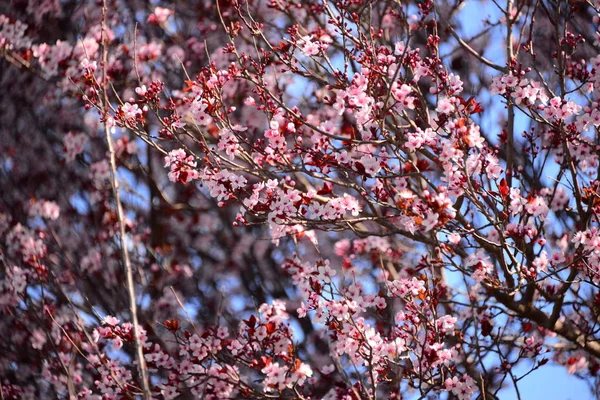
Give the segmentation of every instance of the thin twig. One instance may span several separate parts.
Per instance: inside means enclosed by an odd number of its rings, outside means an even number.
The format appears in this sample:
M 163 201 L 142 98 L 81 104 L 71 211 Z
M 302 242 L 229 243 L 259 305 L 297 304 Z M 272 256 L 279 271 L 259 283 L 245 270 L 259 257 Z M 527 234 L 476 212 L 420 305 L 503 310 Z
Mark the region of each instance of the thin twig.
M 507 147 L 506 170 L 506 178 L 509 188 L 512 187 L 512 178 L 514 174 L 514 159 L 513 155 L 515 146 L 514 139 L 514 131 L 515 111 L 513 102 L 509 99 L 507 104 L 508 110 L 507 133 Z M 507 28 L 506 48 L 507 68 L 509 71 L 514 55 L 512 29 L 513 21 L 512 16 L 513 0 L 507 0 L 506 18 Z

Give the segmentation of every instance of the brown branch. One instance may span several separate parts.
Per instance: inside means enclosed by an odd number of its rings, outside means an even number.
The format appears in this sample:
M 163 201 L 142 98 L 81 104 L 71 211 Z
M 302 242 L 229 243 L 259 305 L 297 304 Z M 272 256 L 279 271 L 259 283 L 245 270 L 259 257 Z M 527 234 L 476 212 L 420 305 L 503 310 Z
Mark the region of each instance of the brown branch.
M 140 338 L 140 330 L 138 321 L 136 299 L 132 268 L 127 247 L 127 241 L 125 229 L 124 214 L 120 196 L 119 185 L 117 174 L 116 156 L 112 138 L 107 122 L 107 118 L 109 111 L 109 103 L 107 87 L 108 52 L 106 39 L 107 19 L 107 11 L 106 0 L 103 0 L 102 9 L 102 13 L 103 17 L 102 22 L 103 74 L 103 93 L 104 131 L 109 150 L 110 157 L 111 177 L 111 184 L 115 200 L 119 225 L 119 231 L 122 261 L 126 271 L 127 287 L 129 298 L 129 305 L 133 327 L 134 337 L 138 367 L 142 382 L 143 400 L 151 400 L 151 395 L 147 370 L 144 357 L 142 344 Z
M 592 355 L 596 357 L 600 357 L 600 341 L 588 339 L 587 335 L 572 324 L 565 323 L 559 320 L 553 321 L 547 314 L 540 310 L 529 306 L 520 302 L 515 301 L 510 295 L 494 289 L 493 295 L 498 301 L 509 309 L 515 312 L 521 317 L 525 318 L 534 322 L 541 326 L 554 332 L 571 342 L 579 346 Z
M 449 26 L 448 30 L 450 33 L 467 52 L 473 56 L 482 63 L 489 67 L 501 72 L 506 73 L 508 68 L 504 68 L 487 59 L 477 51 L 474 49 L 459 36 L 451 26 Z

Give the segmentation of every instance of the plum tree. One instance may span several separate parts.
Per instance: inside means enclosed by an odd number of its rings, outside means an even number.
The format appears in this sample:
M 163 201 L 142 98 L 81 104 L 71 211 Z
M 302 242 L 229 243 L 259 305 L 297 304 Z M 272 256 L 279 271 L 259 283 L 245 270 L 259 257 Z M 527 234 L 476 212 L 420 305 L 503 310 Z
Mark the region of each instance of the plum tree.
M 509 385 L 519 398 L 523 379 L 548 364 L 558 364 L 585 381 L 600 396 L 600 217 L 600 110 L 600 4 L 594 1 L 518 1 L 230 0 L 173 2 L 109 0 L 13 0 L 0 5 L 0 298 L 0 399 L 242 398 L 339 399 L 413 398 L 494 399 Z

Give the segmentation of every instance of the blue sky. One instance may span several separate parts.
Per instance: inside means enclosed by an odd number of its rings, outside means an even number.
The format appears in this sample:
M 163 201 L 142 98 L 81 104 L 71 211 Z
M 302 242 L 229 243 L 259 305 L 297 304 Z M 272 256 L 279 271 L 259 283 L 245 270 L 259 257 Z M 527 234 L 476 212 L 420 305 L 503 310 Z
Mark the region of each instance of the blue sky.
M 565 400 L 592 400 L 596 398 L 591 391 L 587 382 L 573 375 L 568 374 L 566 367 L 550 362 L 523 379 L 519 384 L 521 400 L 536 399 Z M 474 0 L 466 2 L 460 13 L 460 17 L 464 23 L 460 32 L 463 38 L 473 37 L 484 28 L 483 20 L 489 17 L 493 22 L 502 16 L 497 8 L 491 0 Z M 499 38 L 491 41 L 490 45 L 485 50 L 485 57 L 495 62 L 499 65 L 505 65 L 506 59 L 504 47 L 501 40 Z M 503 400 L 519 400 L 512 383 L 507 380 L 504 387 L 499 393 L 499 398 Z M 483 117 L 482 122 L 487 132 L 492 127 L 497 126 L 489 113 Z M 524 363 L 514 369 L 515 375 L 519 376 L 527 372 L 531 366 Z M 516 132 L 525 129 L 524 118 L 516 117 Z M 498 75 L 498 71 L 487 68 L 491 76 Z M 499 106 L 499 112 L 506 113 L 504 106 Z M 499 0 L 498 4 L 504 5 L 507 3 Z

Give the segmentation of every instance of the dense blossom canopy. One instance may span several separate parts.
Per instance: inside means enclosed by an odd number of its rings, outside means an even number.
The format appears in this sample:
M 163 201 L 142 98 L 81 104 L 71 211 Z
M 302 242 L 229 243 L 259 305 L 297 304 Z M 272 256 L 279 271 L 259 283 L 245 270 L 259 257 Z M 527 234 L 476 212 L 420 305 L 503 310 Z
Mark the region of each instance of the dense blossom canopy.
M 518 395 L 523 379 L 552 363 L 585 380 L 595 394 L 600 393 L 600 32 L 600 4 L 595 0 L 482 1 L 466 0 L 190 0 L 182 2 L 139 0 L 11 0 L 0 2 L 0 330 L 0 399 L 165 399 L 287 398 L 344 400 L 402 398 L 495 399 L 509 386 Z

